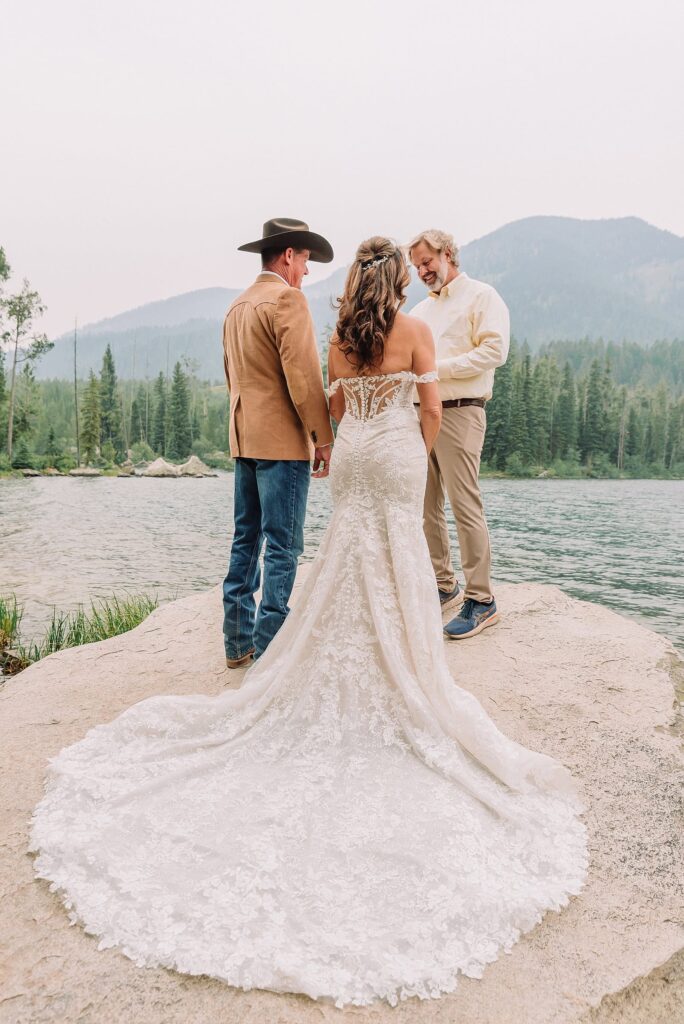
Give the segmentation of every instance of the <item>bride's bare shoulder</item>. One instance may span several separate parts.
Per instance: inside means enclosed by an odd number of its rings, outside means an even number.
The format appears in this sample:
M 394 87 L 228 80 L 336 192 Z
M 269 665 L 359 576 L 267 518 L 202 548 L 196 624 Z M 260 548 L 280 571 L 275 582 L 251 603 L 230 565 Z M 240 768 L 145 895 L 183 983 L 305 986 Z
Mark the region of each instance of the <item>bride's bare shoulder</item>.
M 409 346 L 413 349 L 432 341 L 432 334 L 427 324 L 423 321 L 410 315 L 398 312 L 395 321 L 395 329 L 404 344 Z
M 328 362 L 329 376 L 349 376 L 353 374 L 354 367 L 347 355 L 341 348 L 338 336 L 335 332 L 331 337 L 328 352 Z
M 425 331 L 430 329 L 425 322 L 420 319 L 409 314 L 398 311 L 396 315 L 395 326 L 402 331 L 415 337 L 419 337 L 424 335 Z

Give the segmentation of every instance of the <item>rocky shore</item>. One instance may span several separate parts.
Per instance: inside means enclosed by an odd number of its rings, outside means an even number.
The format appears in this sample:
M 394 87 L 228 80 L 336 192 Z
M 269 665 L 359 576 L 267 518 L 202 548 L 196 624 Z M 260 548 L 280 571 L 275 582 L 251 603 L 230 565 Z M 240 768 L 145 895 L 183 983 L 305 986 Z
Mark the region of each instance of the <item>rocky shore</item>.
M 561 759 L 579 779 L 584 794 L 591 853 L 590 874 L 584 891 L 560 914 L 550 914 L 506 956 L 487 968 L 482 981 L 463 979 L 456 994 L 437 1000 L 341 1011 L 300 997 L 231 989 L 211 979 L 186 977 L 164 970 L 140 970 L 115 950 L 97 951 L 97 941 L 69 924 L 65 910 L 45 883 L 33 880 L 32 860 L 26 851 L 28 817 L 41 794 L 46 763 L 59 749 L 140 699 L 157 694 L 218 693 L 226 686 L 239 686 L 244 672 L 227 673 L 222 655 L 220 589 L 165 605 L 129 634 L 55 654 L 1 685 L 0 708 L 2 857 L 0 869 L 3 903 L 0 1024 L 58 1021 L 67 1024 L 215 1024 L 300 1024 L 347 1019 L 370 1024 L 669 1024 L 684 1020 L 684 903 L 682 891 L 682 727 L 674 687 L 684 696 L 684 665 L 667 639 L 605 609 L 571 599 L 555 587 L 522 584 L 497 587 L 502 623 L 471 641 L 447 646 L 454 679 L 477 695 L 493 719 L 514 739 Z
M 26 468 L 15 471 L 17 475 L 27 478 L 68 476 L 83 478 L 113 475 L 124 477 L 140 476 L 145 477 L 165 477 L 169 478 L 190 477 L 199 478 L 219 475 L 196 456 L 192 455 L 182 464 L 172 463 L 160 457 L 151 462 L 135 464 L 129 461 L 108 471 L 92 466 L 80 466 L 63 473 L 51 466 L 40 471 L 30 468 Z

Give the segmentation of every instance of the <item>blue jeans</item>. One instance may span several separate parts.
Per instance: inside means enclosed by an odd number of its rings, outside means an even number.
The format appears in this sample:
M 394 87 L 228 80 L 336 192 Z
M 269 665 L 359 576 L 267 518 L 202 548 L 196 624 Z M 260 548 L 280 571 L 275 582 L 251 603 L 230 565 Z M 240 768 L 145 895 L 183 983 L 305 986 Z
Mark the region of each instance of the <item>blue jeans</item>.
M 256 659 L 262 654 L 283 623 L 289 611 L 288 603 L 294 584 L 299 556 L 303 550 L 303 531 L 310 477 L 309 461 L 237 458 L 235 462 L 234 531 L 228 573 L 223 584 L 224 625 L 223 629 L 226 657 L 233 659 L 240 658 L 254 648 Z M 259 557 L 265 540 L 264 575 L 261 602 L 257 611 L 254 596 L 261 583 Z

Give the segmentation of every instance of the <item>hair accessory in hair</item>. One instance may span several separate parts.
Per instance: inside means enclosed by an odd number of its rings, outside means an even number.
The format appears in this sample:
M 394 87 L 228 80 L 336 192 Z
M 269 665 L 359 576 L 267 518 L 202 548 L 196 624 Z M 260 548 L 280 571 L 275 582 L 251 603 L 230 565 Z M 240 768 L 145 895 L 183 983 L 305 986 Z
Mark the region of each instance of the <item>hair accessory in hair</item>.
M 376 266 L 382 264 L 388 260 L 392 254 L 387 254 L 382 256 L 377 256 L 365 261 L 361 262 L 361 269 L 364 271 L 371 267 Z

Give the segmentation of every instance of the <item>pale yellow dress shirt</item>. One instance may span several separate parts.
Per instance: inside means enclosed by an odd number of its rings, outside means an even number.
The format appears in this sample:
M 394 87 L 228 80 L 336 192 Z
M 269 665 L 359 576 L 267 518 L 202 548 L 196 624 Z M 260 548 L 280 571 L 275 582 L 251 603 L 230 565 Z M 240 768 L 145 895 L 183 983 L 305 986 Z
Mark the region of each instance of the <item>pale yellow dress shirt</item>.
M 488 399 L 492 396 L 495 369 L 506 361 L 510 340 L 510 322 L 508 308 L 495 289 L 461 272 L 438 293 L 431 293 L 411 310 L 410 314 L 424 321 L 431 329 L 435 341 L 439 379 L 439 390 L 441 401 L 462 397 Z

